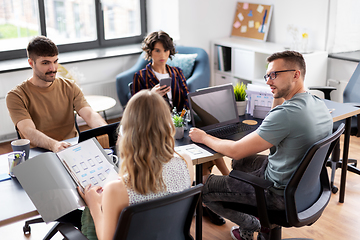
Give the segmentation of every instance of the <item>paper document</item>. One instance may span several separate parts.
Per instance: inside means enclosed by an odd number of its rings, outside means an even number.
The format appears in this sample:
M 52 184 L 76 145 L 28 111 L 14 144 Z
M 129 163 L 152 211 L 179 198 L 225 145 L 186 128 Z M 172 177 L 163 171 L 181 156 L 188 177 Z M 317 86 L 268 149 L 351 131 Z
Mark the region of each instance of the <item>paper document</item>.
M 192 160 L 201 158 L 208 157 L 212 156 L 212 154 L 204 149 L 195 144 L 189 144 L 187 145 L 186 145 L 175 147 L 175 151 L 181 155 L 183 153 L 184 153 L 190 156 Z
M 118 179 L 118 173 L 114 170 L 114 166 L 107 160 L 107 155 L 104 155 L 94 141 L 85 141 L 80 144 L 75 145 L 65 149 L 57 153 L 57 155 L 60 159 L 76 183 L 83 188 L 90 184 L 93 185 L 103 186 L 109 181 Z

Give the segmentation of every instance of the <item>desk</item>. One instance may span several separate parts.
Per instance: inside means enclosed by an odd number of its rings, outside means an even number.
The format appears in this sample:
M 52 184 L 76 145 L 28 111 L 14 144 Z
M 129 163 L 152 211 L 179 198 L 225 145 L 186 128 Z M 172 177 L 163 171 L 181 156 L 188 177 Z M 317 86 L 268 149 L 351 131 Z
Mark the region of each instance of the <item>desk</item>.
M 346 180 L 348 160 L 349 145 L 350 139 L 351 121 L 351 117 L 355 115 L 360 114 L 360 108 L 354 107 L 353 105 L 349 104 L 335 102 L 328 100 L 324 99 L 324 101 L 328 109 L 334 109 L 331 114 L 333 118 L 333 122 L 336 122 L 345 119 L 345 128 L 344 141 L 343 150 L 342 167 L 340 187 L 339 202 L 342 203 L 344 202 L 345 192 Z
M 103 112 L 105 121 L 107 121 L 107 119 L 105 111 L 109 109 L 110 109 L 116 105 L 116 100 L 112 98 L 107 96 L 93 95 L 85 95 L 85 98 L 94 111 L 99 112 Z
M 16 178 L 11 178 L 11 180 L 7 180 L 0 183 L 0 192 L 2 193 L 0 207 L 0 227 L 9 224 L 26 219 L 31 217 L 38 216 L 39 214 L 32 202 Z M 0 173 L 8 173 L 8 163 L 7 154 L 2 154 L 0 157 Z M 31 148 L 29 156 L 30 158 L 47 151 L 46 149 L 38 148 Z M 77 138 L 74 138 L 67 140 L 69 143 L 73 144 L 77 143 Z
M 19 183 L 15 178 L 0 183 L 0 190 L 3 194 L 2 199 L 7 200 L 4 202 L 2 201 L 0 205 L 0 227 L 14 222 L 23 220 L 30 217 L 39 215 L 35 207 Z M 205 163 L 223 156 L 204 145 L 198 144 L 203 148 L 213 154 L 212 156 L 203 158 L 192 159 L 193 163 L 196 167 L 196 184 L 202 183 L 202 163 Z M 195 231 L 196 239 L 202 239 L 202 207 L 200 203 L 196 210 L 196 229 Z M 7 154 L 0 155 L 0 171 L 3 172 L 8 170 L 7 159 Z M 188 135 L 188 131 L 185 131 L 185 135 L 183 139 L 174 141 L 176 146 L 180 146 L 192 143 Z M 37 148 L 32 148 L 30 151 L 30 158 L 47 151 L 45 149 Z M 250 119 L 254 119 L 248 115 L 240 117 L 241 120 Z M 77 142 L 77 138 L 75 138 L 67 141 L 73 144 Z M 255 131 L 262 120 L 257 119 L 259 123 L 258 125 L 253 126 Z
M 210 148 L 202 144 L 196 144 L 206 150 L 212 154 L 212 156 L 206 157 L 204 158 L 192 159 L 193 165 L 195 165 L 196 172 L 195 173 L 195 180 L 196 184 L 202 183 L 203 176 L 202 175 L 202 163 L 208 162 L 224 156 L 221 154 L 216 152 Z M 199 203 L 196 209 L 195 230 L 195 239 L 202 239 L 202 215 L 203 217 L 202 209 L 202 205 L 203 204 Z M 189 131 L 185 131 L 184 134 L 184 138 L 177 140 L 175 140 L 175 147 L 180 146 L 181 146 L 193 143 L 190 138 L 189 135 Z M 253 131 L 257 129 L 260 125 L 262 121 L 262 119 L 256 119 L 251 116 L 248 114 L 239 117 L 240 121 L 247 120 L 256 120 L 258 124 L 251 126 L 253 127 Z M 189 128 L 191 127 L 190 125 Z

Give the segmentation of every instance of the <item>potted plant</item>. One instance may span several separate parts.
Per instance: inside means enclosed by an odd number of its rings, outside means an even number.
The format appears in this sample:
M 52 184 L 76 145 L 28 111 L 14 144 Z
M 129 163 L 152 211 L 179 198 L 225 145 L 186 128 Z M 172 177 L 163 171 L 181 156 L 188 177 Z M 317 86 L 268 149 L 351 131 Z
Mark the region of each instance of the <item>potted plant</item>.
M 176 131 L 174 138 L 176 139 L 180 139 L 184 137 L 184 121 L 183 117 L 182 117 L 177 114 L 176 114 L 172 116 L 173 121 Z
M 245 114 L 246 107 L 247 105 L 247 101 L 246 96 L 247 98 L 246 90 L 246 86 L 242 81 L 241 83 L 237 83 L 234 87 L 234 93 L 237 107 L 239 116 L 240 116 Z

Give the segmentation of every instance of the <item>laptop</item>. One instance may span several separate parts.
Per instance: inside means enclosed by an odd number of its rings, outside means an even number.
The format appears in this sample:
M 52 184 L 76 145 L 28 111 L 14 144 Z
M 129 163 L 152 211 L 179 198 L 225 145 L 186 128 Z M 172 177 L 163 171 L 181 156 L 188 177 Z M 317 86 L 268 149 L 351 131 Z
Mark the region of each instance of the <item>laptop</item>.
M 188 94 L 189 105 L 192 123 L 193 126 L 203 130 L 210 135 L 223 139 L 238 140 L 254 130 L 256 127 L 242 123 L 239 118 L 232 84 L 224 85 L 206 88 Z

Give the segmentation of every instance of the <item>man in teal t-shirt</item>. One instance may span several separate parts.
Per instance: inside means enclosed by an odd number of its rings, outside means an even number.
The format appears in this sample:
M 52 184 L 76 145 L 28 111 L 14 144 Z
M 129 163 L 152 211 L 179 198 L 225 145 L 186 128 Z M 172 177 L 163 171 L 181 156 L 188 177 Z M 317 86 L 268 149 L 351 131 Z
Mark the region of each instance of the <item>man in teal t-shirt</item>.
M 273 181 L 275 186 L 266 192 L 267 205 L 273 209 L 284 209 L 284 203 L 283 190 L 294 171 L 310 146 L 316 142 L 332 133 L 332 118 L 326 106 L 322 100 L 306 92 L 304 86 L 304 78 L 306 71 L 305 61 L 300 53 L 292 51 L 286 51 L 272 54 L 267 60 L 268 64 L 267 73 L 264 77 L 273 94 L 274 100 L 273 107 L 256 131 L 237 141 L 224 140 L 213 137 L 196 128 L 191 129 L 189 135 L 193 141 L 204 144 L 222 154 L 237 160 L 233 160 L 233 168 Z M 256 206 L 256 202 L 254 189 L 251 185 L 236 180 L 227 176 L 220 176 L 210 175 L 203 189 L 203 203 L 213 211 L 222 216 L 238 224 L 240 227 L 233 227 L 231 233 L 232 239 L 253 239 L 253 233 L 261 228 L 259 220 L 253 216 L 228 209 L 223 208 L 222 202 L 237 202 Z M 256 154 L 270 148 L 269 156 Z

